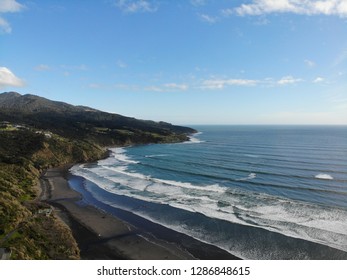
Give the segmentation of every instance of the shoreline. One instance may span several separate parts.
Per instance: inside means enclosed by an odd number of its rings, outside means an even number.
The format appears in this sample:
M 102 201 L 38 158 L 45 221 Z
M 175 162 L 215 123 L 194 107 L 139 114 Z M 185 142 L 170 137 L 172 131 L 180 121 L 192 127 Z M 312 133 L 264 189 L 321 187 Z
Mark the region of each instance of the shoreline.
M 155 224 L 131 213 L 137 219 L 146 223 L 155 230 L 162 230 L 164 234 L 173 237 L 168 239 L 155 237 L 151 232 L 137 227 L 130 223 L 111 214 L 105 212 L 91 205 L 86 205 L 82 203 L 83 196 L 79 193 L 71 188 L 68 181 L 69 170 L 72 166 L 71 164 L 55 168 L 51 168 L 42 174 L 40 181 L 41 192 L 39 196 L 39 200 L 46 202 L 54 207 L 54 213 L 68 225 L 79 246 L 81 259 L 90 260 L 115 259 L 154 260 L 177 259 L 223 259 L 230 260 L 239 259 L 231 254 L 215 246 L 201 242 L 183 234 L 174 231 Z

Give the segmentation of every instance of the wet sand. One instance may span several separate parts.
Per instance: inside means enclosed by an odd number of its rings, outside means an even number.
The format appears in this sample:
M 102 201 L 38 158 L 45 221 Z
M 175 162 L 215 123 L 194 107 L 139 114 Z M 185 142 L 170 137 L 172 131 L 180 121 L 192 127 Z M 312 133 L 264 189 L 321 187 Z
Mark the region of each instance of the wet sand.
M 157 238 L 150 234 L 112 215 L 106 213 L 92 206 L 81 203 L 82 198 L 81 194 L 71 189 L 67 180 L 68 170 L 71 166 L 63 166 L 63 167 L 48 169 L 42 176 L 40 180 L 41 191 L 40 200 L 45 201 L 53 206 L 57 215 L 70 227 L 81 251 L 81 258 L 90 260 L 113 259 L 157 260 L 174 259 L 236 259 L 234 256 L 216 247 L 203 243 L 179 233 L 174 232 L 174 236 L 180 236 L 178 242 L 171 242 Z M 170 236 L 173 231 L 168 229 L 164 229 Z M 185 245 L 181 244 L 180 239 L 185 240 Z

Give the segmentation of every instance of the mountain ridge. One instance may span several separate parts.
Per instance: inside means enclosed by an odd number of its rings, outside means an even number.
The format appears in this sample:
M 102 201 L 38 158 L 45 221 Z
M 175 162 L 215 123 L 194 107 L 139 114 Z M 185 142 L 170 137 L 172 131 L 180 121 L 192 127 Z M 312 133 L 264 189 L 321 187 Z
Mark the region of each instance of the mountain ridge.
M 58 101 L 53 101 L 46 98 L 31 94 L 22 95 L 17 92 L 5 92 L 0 95 L 0 108 L 20 109 L 24 111 L 46 110 L 51 109 L 51 110 L 55 109 L 57 111 L 66 111 L 70 110 L 79 111 L 83 111 L 83 108 L 89 108 L 82 106 L 75 106 L 64 102 Z
M 164 122 L 156 122 L 148 120 L 141 120 L 112 113 L 105 112 L 92 108 L 84 106 L 75 106 L 64 102 L 54 101 L 35 95 L 30 94 L 22 95 L 16 92 L 5 92 L 0 95 L 0 120 L 14 122 L 31 126 L 40 129 L 49 130 L 66 137 L 90 140 L 102 145 L 119 145 L 133 143 L 153 143 L 178 142 L 188 140 L 188 135 L 196 132 L 195 130 L 187 127 L 179 126 Z

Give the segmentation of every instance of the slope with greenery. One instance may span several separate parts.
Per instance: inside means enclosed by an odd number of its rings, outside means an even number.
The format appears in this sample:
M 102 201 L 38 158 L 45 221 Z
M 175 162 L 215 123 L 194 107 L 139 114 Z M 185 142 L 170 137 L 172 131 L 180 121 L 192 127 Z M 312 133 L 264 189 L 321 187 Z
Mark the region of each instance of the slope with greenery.
M 45 136 L 42 132 L 28 128 L 14 130 L 0 130 L 0 242 L 0 247 L 11 248 L 12 252 L 12 258 L 17 259 L 79 259 L 79 251 L 69 229 L 58 219 L 54 216 L 39 215 L 38 210 L 44 208 L 50 207 L 42 202 L 36 202 L 38 180 L 41 172 L 46 168 L 71 162 L 90 161 L 103 157 L 105 150 L 96 145 L 80 141 L 73 141 L 54 134 L 46 134 L 50 137 Z
M 117 145 L 147 143 L 153 143 L 176 142 L 183 141 L 188 139 L 187 134 L 197 132 L 193 129 L 185 127 L 172 125 L 168 123 L 162 122 L 147 121 L 104 112 L 90 108 L 81 106 L 74 106 L 66 103 L 53 101 L 33 95 L 22 95 L 12 92 L 0 94 L 0 120 L 6 120 L 15 123 L 28 125 L 39 129 L 48 130 L 65 137 L 83 140 L 87 140 L 104 145 Z
M 113 114 L 106 113 L 86 107 L 69 105 L 65 103 L 52 101 L 33 95 L 21 95 L 17 93 L 5 93 L 0 95 L 0 247 L 12 249 L 12 259 L 79 259 L 79 249 L 68 227 L 53 215 L 46 216 L 38 213 L 40 209 L 49 208 L 50 206 L 36 200 L 38 180 L 42 171 L 47 168 L 70 163 L 94 161 L 106 156 L 106 146 L 152 143 L 177 142 L 187 140 L 187 134 L 196 132 L 192 129 L 161 122 L 144 121 Z

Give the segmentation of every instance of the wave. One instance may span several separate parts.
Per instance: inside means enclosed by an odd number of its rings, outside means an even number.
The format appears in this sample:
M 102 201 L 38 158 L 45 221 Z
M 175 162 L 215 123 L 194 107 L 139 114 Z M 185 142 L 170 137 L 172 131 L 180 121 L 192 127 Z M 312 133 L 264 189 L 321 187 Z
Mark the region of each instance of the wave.
M 248 176 L 240 179 L 236 179 L 236 181 L 246 181 L 251 180 L 255 178 L 256 178 L 257 174 L 255 173 L 250 173 Z
M 157 178 L 154 178 L 150 176 L 135 172 L 126 172 L 124 168 L 125 167 L 113 167 L 103 166 L 103 168 L 104 168 L 122 175 L 128 176 L 128 178 L 133 178 L 143 180 L 141 185 L 145 185 L 145 189 L 148 191 L 149 184 L 158 183 L 163 185 L 164 186 L 176 187 L 184 189 L 204 191 L 210 191 L 220 193 L 225 191 L 226 189 L 225 187 L 221 187 L 217 184 L 210 185 L 206 186 L 200 186 L 194 185 L 190 183 L 170 180 L 166 180 Z M 119 178 L 118 177 L 113 179 L 115 182 L 119 182 Z M 151 186 L 151 190 L 155 189 L 153 188 L 155 187 Z
M 347 251 L 347 223 L 347 210 L 337 209 L 290 200 L 265 194 L 240 190 L 226 187 L 219 184 L 201 185 L 184 182 L 156 178 L 135 172 L 130 172 L 126 166 L 99 166 L 92 168 L 87 168 L 83 166 L 72 168 L 72 174 L 81 176 L 94 183 L 107 192 L 130 197 L 160 205 L 166 205 L 194 213 L 199 213 L 207 217 L 226 221 L 232 223 L 260 228 L 290 236 L 323 244 L 341 250 Z M 254 177 L 256 173 L 250 173 L 247 178 Z
M 207 142 L 202 140 L 201 140 L 196 137 L 197 136 L 201 134 L 202 134 L 202 132 L 198 132 L 196 133 L 188 136 L 189 138 L 189 140 L 182 143 L 180 144 L 197 144 Z
M 233 144 L 229 143 L 225 145 L 236 150 L 241 153 L 245 153 L 246 156 L 251 155 L 255 155 L 253 154 L 264 156 L 274 156 L 278 155 L 277 151 L 281 151 L 282 155 L 284 152 L 286 155 L 295 156 L 295 158 L 301 158 L 319 160 L 327 160 L 334 159 L 334 160 L 346 162 L 346 160 L 341 153 L 341 149 L 334 149 L 332 150 L 326 147 L 317 149 L 311 149 L 303 147 L 293 147 L 292 149 L 288 149 L 288 146 L 276 146 L 270 145 L 272 146 L 256 145 L 248 145 L 244 143 Z M 255 153 L 250 155 L 249 151 L 253 151 Z
M 144 167 L 169 172 L 178 176 L 183 174 L 192 177 L 200 177 L 204 180 L 222 181 L 224 184 L 231 185 L 243 188 L 252 186 L 255 188 L 268 188 L 280 190 L 303 191 L 311 191 L 317 194 L 317 192 L 336 194 L 347 195 L 346 188 L 343 186 L 338 185 L 338 183 L 345 183 L 347 180 L 335 180 L 337 184 L 330 186 L 328 190 L 325 183 L 316 184 L 313 186 L 310 182 L 312 177 L 308 176 L 304 176 L 257 171 L 257 173 L 249 173 L 248 177 L 236 178 L 232 178 L 236 175 L 229 176 L 227 175 L 231 172 L 243 173 L 247 172 L 247 169 L 224 168 L 222 167 L 219 168 L 230 172 L 226 172 L 225 175 L 217 175 L 213 172 L 207 173 L 202 170 L 201 166 L 207 167 L 206 171 L 210 171 L 217 166 L 211 166 L 204 163 L 194 164 L 200 167 L 193 171 L 186 168 L 179 169 L 173 166 L 178 162 L 170 159 L 170 166 L 165 166 L 164 164 L 158 165 L 140 162 L 140 165 Z M 258 173 L 262 177 L 267 176 L 271 176 L 272 180 L 280 178 L 280 182 L 276 183 L 273 181 L 264 182 L 261 180 L 252 180 L 258 177 Z M 291 186 L 287 181 L 294 178 L 302 180 L 301 181 L 300 185 Z M 247 184 L 247 186 L 241 185 L 241 183 Z M 236 185 L 233 183 L 235 182 L 239 183 Z
M 315 178 L 325 180 L 331 180 L 335 179 L 331 176 L 332 175 L 326 174 L 321 173 L 321 174 L 316 175 Z
M 162 157 L 166 157 L 170 155 L 167 154 L 155 154 L 151 155 L 145 155 L 145 158 L 153 158 Z
M 323 154 L 322 152 L 318 153 L 307 153 L 306 150 L 299 149 L 295 152 L 291 151 L 286 152 L 282 149 L 276 150 L 272 146 L 268 147 L 261 146 L 257 147 L 259 148 L 249 147 L 243 144 L 237 145 L 231 145 L 228 143 L 223 143 L 219 145 L 213 145 L 213 153 L 217 153 L 218 158 L 227 158 L 231 154 L 224 151 L 227 149 L 236 155 L 237 154 L 243 157 L 254 158 L 260 158 L 263 160 L 271 160 L 281 162 L 291 162 L 303 164 L 310 164 L 314 163 L 318 165 L 333 165 L 345 167 L 347 163 L 346 159 L 341 152 L 334 156 L 330 153 Z
M 126 166 L 130 164 L 137 164 L 141 163 L 132 159 L 126 154 L 126 149 L 122 147 L 117 147 L 119 148 L 109 148 L 110 153 L 109 157 L 106 158 L 98 161 L 97 164 L 103 166 L 108 166 L 119 165 Z
M 206 144 L 193 146 L 161 145 L 154 145 L 133 149 L 120 148 L 112 149 L 111 157 L 100 161 L 95 165 L 73 166 L 72 173 L 85 178 L 100 187 L 90 187 L 88 190 L 95 198 L 111 207 L 120 208 L 162 225 L 176 230 L 208 243 L 214 244 L 231 252 L 243 252 L 242 247 L 238 251 L 235 246 L 246 246 L 253 237 L 258 237 L 263 240 L 264 233 L 269 238 L 266 250 L 272 251 L 272 235 L 278 234 L 300 240 L 305 240 L 335 248 L 347 252 L 347 199 L 345 164 L 340 160 L 335 161 L 335 156 L 327 157 L 330 161 L 307 158 L 305 153 L 292 149 L 293 153 L 268 145 L 262 150 L 250 148 L 246 140 L 243 146 L 232 146 L 234 137 L 227 138 L 225 133 L 218 138 L 200 137 L 207 140 Z M 259 235 L 248 235 L 234 229 L 249 227 Z M 258 250 L 261 256 L 264 246 L 260 240 L 253 249 Z M 193 141 L 188 143 L 203 143 L 197 135 L 193 135 Z M 305 249 L 294 243 L 298 248 L 298 253 Z M 245 242 L 238 242 L 237 238 L 243 238 Z M 286 244 L 286 239 L 282 239 L 282 244 Z M 323 152 L 319 158 L 325 157 Z
M 308 179 L 312 179 L 312 174 L 318 170 L 328 173 L 332 172 L 343 180 L 346 175 L 346 169 L 336 169 L 335 166 L 318 166 L 312 165 L 306 166 L 293 163 L 280 164 L 267 161 L 256 162 L 250 161 L 237 157 L 232 158 L 230 157 L 224 160 L 219 158 L 218 162 L 210 159 L 209 155 L 206 156 L 206 150 L 203 155 L 199 155 L 193 154 L 189 154 L 189 157 L 183 153 L 178 156 L 170 156 L 170 160 L 165 159 L 160 159 L 163 163 L 161 166 L 154 162 L 141 162 L 142 165 L 157 168 L 165 169 L 173 171 L 180 167 L 194 165 L 199 167 L 194 171 L 197 175 L 201 174 L 201 170 L 205 169 L 209 171 L 209 174 L 222 170 L 227 174 L 228 174 L 232 171 L 248 172 L 250 163 L 256 165 L 257 173 L 287 177 L 288 176 L 297 178 Z M 186 167 L 182 170 L 178 172 L 186 172 Z M 168 166 L 164 166 L 166 162 Z M 323 167 L 330 167 L 326 168 Z
M 261 156 L 257 155 L 249 154 L 245 154 L 246 157 L 254 158 L 258 158 Z

